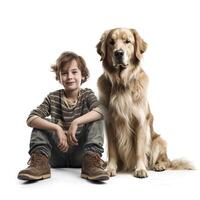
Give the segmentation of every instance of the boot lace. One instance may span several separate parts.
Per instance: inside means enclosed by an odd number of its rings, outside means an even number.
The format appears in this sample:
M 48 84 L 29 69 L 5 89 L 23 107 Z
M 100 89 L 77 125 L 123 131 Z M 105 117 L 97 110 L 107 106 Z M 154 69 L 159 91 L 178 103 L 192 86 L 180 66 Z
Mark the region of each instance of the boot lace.
M 43 156 L 42 154 L 32 154 L 27 164 L 33 167 L 35 167 L 41 165 Z
M 106 162 L 103 161 L 99 156 L 100 155 L 91 155 L 93 156 L 88 156 L 88 158 L 90 162 L 91 164 L 92 162 L 92 165 L 98 168 L 105 169 L 106 167 Z

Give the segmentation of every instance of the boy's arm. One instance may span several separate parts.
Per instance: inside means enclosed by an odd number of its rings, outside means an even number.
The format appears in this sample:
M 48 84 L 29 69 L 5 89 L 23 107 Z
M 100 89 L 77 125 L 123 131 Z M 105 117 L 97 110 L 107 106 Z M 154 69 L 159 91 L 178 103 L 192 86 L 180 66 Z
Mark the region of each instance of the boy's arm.
M 100 109 L 98 107 L 94 109 L 93 110 L 79 117 L 72 121 L 74 122 L 71 123 L 74 123 L 78 125 L 80 125 L 95 121 L 96 121 L 103 118 L 103 116 Z
M 95 109 L 79 117 L 72 121 L 72 122 L 68 131 L 67 137 L 68 135 L 68 141 L 70 145 L 78 145 L 78 141 L 75 135 L 79 125 L 88 123 L 94 121 L 96 121 L 103 118 L 103 114 L 102 116 L 100 109 L 98 113 L 97 109 L 98 110 L 96 107 Z
M 30 117 L 30 122 L 29 126 L 40 129 L 50 130 L 57 134 L 59 142 L 58 145 L 58 147 L 61 151 L 66 152 L 68 150 L 69 146 L 67 142 L 67 138 L 63 129 L 58 125 L 41 118 L 42 117 L 35 117 L 33 115 L 32 119 L 33 117 L 35 118 L 31 120 L 31 118 Z
M 58 129 L 58 125 L 46 120 L 47 119 L 43 119 L 40 117 L 35 115 L 35 116 L 30 117 L 27 122 L 27 124 L 28 126 L 40 129 L 43 129 L 52 131 L 56 131 Z
M 50 95 L 48 95 L 44 100 L 36 109 L 32 110 L 28 117 L 27 121 L 26 121 L 28 126 L 32 127 L 32 123 L 35 119 L 39 117 L 42 118 L 48 117 L 50 115 L 51 105 Z
M 30 114 L 27 120 L 27 124 L 28 126 L 40 129 L 49 130 L 57 135 L 58 139 L 58 148 L 62 151 L 64 152 L 68 150 L 68 147 L 67 138 L 63 129 L 58 125 L 46 120 L 44 118 L 49 116 L 51 112 L 51 102 L 50 95 L 49 95 L 44 99 L 43 103 L 30 113 Z
M 87 89 L 87 94 L 85 97 L 88 107 L 90 111 L 87 113 L 73 120 L 70 126 L 67 134 L 69 143 L 73 145 L 77 145 L 78 143 L 78 142 L 75 135 L 79 125 L 86 124 L 90 122 L 96 121 L 103 118 L 104 116 L 104 112 L 102 106 L 98 101 L 96 96 L 95 96 L 93 91 L 91 89 Z

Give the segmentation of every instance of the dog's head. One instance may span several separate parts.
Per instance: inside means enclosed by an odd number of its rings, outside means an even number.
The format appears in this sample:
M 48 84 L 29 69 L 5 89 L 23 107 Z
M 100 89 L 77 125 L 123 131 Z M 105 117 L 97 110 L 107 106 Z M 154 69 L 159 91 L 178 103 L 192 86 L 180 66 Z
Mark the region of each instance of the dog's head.
M 116 29 L 112 29 L 104 32 L 99 42 L 96 47 L 97 47 L 97 51 L 100 55 L 101 56 L 101 60 L 103 60 L 104 64 L 114 69 L 118 69 L 119 68 L 124 69 L 128 66 L 133 65 L 138 65 L 142 57 L 142 55 L 145 51 L 147 47 L 147 45 L 145 41 L 140 37 L 138 33 L 135 29 L 117 28 Z

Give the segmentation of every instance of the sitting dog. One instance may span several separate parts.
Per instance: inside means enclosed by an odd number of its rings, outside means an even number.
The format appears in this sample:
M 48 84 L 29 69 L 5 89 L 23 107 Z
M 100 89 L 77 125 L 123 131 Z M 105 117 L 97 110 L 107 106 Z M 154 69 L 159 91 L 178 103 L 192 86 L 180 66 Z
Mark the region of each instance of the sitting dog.
M 105 121 L 108 144 L 108 162 L 107 169 L 111 177 L 115 175 L 117 171 L 129 171 L 133 172 L 135 177 L 143 178 L 148 176 L 147 169 L 158 171 L 162 171 L 169 168 L 172 169 L 192 169 L 191 165 L 188 161 L 179 160 L 169 161 L 167 154 L 167 143 L 153 130 L 153 117 L 148 103 L 147 96 L 148 76 L 140 66 L 140 62 L 143 54 L 146 51 L 147 45 L 135 29 L 117 28 L 104 32 L 97 46 L 97 52 L 100 54 L 103 65 L 104 73 L 99 77 L 98 81 L 99 95 L 101 103 L 107 108 L 107 115 Z

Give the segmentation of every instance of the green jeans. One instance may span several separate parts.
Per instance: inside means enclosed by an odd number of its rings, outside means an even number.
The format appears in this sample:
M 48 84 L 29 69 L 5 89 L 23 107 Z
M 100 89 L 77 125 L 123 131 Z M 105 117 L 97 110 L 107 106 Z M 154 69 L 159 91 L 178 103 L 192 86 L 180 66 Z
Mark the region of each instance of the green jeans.
M 36 151 L 38 152 L 39 151 L 47 156 L 48 156 L 51 167 L 81 167 L 83 154 L 88 151 L 92 151 L 97 153 L 101 156 L 104 150 L 103 149 L 104 134 L 103 133 L 103 120 L 99 120 L 94 122 L 86 124 L 85 124 L 81 132 L 77 135 L 76 136 L 78 140 L 78 145 L 71 146 L 68 150 L 67 152 L 62 152 L 58 149 L 57 144 L 58 146 L 58 140 L 57 135 L 50 131 L 33 128 L 30 141 L 30 148 L 29 153 L 30 155 Z

